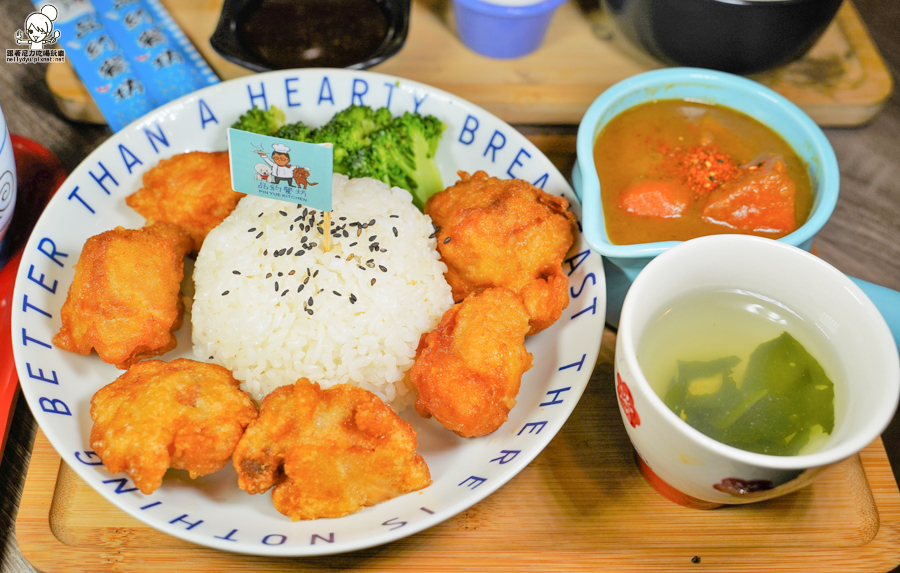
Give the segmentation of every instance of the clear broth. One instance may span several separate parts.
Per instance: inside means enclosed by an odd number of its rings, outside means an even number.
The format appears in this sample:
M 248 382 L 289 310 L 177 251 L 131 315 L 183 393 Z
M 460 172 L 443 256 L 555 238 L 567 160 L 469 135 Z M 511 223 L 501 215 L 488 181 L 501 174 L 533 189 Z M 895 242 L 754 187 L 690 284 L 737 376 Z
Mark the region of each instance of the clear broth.
M 753 293 L 735 290 L 699 290 L 687 294 L 673 301 L 671 305 L 659 311 L 658 318 L 647 324 L 637 346 L 639 364 L 644 375 L 657 395 L 664 400 L 670 383 L 676 375 L 678 361 L 711 361 L 734 355 L 741 359 L 732 371 L 732 376 L 740 387 L 751 353 L 761 344 L 777 338 L 784 332 L 790 333 L 821 366 L 834 385 L 834 407 L 835 429 L 840 421 L 841 406 L 845 400 L 845 376 L 830 342 L 816 325 L 801 317 L 779 303 Z M 830 434 L 814 433 L 808 442 L 798 453 L 807 454 L 819 450 L 830 438 Z

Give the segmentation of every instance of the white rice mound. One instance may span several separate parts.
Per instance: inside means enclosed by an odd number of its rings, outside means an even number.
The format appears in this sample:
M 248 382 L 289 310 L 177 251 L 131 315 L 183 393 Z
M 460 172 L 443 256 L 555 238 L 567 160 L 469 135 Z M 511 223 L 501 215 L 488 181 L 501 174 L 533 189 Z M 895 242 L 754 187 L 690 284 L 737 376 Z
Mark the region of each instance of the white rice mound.
M 306 377 L 325 388 L 345 382 L 371 391 L 400 411 L 416 397 L 407 374 L 413 363 L 420 336 L 434 327 L 453 302 L 450 288 L 443 275 L 447 268 L 439 259 L 431 219 L 416 208 L 408 191 L 369 178 L 351 179 L 336 173 L 333 178 L 332 229 L 340 227 L 350 236 L 333 238 L 331 252 L 323 252 L 324 237 L 315 227 L 321 225 L 323 213 L 315 212 L 315 224 L 306 232 L 311 214 L 298 222 L 306 207 L 249 195 L 242 199 L 232 214 L 206 236 L 193 273 L 195 292 L 192 308 L 192 338 L 195 355 L 202 360 L 211 360 L 231 370 L 247 392 L 257 401 L 276 388 Z M 349 223 L 368 223 L 376 221 L 360 232 Z M 377 253 L 370 250 L 374 242 L 378 244 Z

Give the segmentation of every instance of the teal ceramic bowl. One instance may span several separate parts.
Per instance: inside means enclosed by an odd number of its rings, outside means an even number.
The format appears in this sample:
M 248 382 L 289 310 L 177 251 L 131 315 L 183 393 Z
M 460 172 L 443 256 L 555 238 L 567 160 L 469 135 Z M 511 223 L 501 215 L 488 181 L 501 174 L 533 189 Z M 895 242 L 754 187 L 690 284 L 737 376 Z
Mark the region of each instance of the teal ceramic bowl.
M 617 323 L 618 311 L 627 288 L 644 266 L 653 258 L 682 241 L 668 241 L 627 245 L 615 245 L 608 240 L 605 226 L 600 184 L 593 156 L 594 142 L 606 124 L 621 112 L 638 105 L 663 99 L 683 99 L 727 106 L 756 119 L 779 134 L 807 164 L 815 199 L 808 220 L 794 232 L 777 240 L 809 251 L 814 237 L 831 215 L 837 201 L 840 182 L 838 164 L 833 149 L 822 131 L 800 108 L 767 87 L 742 77 L 723 72 L 696 68 L 669 68 L 639 74 L 612 86 L 597 98 L 588 109 L 579 125 L 576 148 L 577 157 L 573 172 L 573 187 L 583 206 L 583 232 L 590 247 L 604 257 L 609 288 L 608 305 L 608 319 L 613 324 Z

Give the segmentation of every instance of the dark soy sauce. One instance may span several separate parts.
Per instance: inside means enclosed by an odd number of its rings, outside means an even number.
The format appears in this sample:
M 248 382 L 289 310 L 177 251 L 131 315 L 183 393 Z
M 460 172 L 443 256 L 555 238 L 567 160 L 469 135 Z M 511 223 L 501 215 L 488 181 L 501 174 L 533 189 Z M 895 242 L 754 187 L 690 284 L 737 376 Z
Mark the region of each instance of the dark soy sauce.
M 373 0 L 263 0 L 249 5 L 240 16 L 240 41 L 261 60 L 274 69 L 284 69 L 298 67 L 344 67 L 364 61 L 378 49 L 388 33 L 387 17 Z

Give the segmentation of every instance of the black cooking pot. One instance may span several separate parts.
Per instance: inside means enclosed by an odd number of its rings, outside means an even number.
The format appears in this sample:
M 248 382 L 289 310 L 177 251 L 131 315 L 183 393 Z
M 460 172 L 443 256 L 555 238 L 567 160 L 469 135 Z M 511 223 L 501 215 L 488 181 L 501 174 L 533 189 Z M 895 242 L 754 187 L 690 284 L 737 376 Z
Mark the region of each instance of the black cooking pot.
M 821 36 L 834 17 L 843 0 L 603 0 L 604 8 L 622 35 L 666 64 L 708 68 L 740 74 L 750 74 L 781 66 L 804 55 Z

